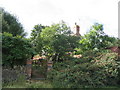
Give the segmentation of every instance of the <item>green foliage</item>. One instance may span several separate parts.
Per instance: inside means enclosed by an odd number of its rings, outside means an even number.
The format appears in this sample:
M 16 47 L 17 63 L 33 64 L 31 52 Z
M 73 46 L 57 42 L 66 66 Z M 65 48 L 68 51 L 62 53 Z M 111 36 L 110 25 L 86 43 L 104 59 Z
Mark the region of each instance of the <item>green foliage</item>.
M 4 32 L 2 35 L 2 61 L 3 59 L 2 63 L 3 65 L 8 66 L 14 67 L 12 66 L 16 65 L 20 65 L 25 64 L 27 59 L 30 58 L 31 58 L 31 56 L 34 52 L 34 50 L 33 50 L 31 45 L 30 44 L 29 40 L 26 39 L 21 37 L 22 36 L 13 36 L 12 34 Z
M 7 32 L 13 34 L 13 36 L 18 36 L 16 35 L 24 36 L 27 34 L 25 33 L 23 27 L 16 17 L 13 15 L 5 11 L 3 10 L 5 9 L 1 9 L 2 13 L 1 11 L 2 15 L 2 33 L 5 32 Z
M 49 26 L 44 26 L 40 24 L 36 25 L 35 25 L 33 30 L 32 31 L 30 39 L 31 39 L 32 43 L 34 43 L 34 47 L 37 41 L 37 39 L 40 35 L 42 31 L 42 29 L 46 29 L 44 28 Z
M 99 87 L 114 86 L 118 84 L 117 82 L 118 80 L 118 65 L 116 60 L 118 59 L 117 56 L 117 54 L 115 53 L 102 52 L 100 55 L 99 53 L 94 57 L 93 55 L 90 59 L 88 54 L 80 59 L 76 59 L 68 61 L 65 61 L 61 63 L 56 63 L 53 68 L 53 69 L 48 75 L 48 79 L 52 81 L 53 83 L 53 87 L 60 88 L 80 88 L 95 87 Z M 90 51 L 89 53 L 91 53 Z
M 118 45 L 118 40 L 114 37 L 110 37 L 104 33 L 103 29 L 103 25 L 101 24 L 96 23 L 91 27 L 90 32 L 89 32 L 83 36 L 79 43 L 80 43 L 80 47 L 81 49 L 80 50 L 84 51 L 88 50 L 92 50 L 97 51 L 100 49 L 112 46 Z
M 33 31 L 32 29 L 31 38 L 32 40 L 36 39 L 36 37 L 43 31 L 41 30 L 45 28 L 46 27 L 40 24 L 37 25 L 35 25 Z
M 40 24 L 37 25 L 35 25 L 33 31 L 32 29 L 31 38 L 30 36 L 31 43 L 36 52 L 40 54 L 42 53 L 42 41 L 40 37 L 42 36 L 40 36 L 42 31 L 45 27 L 49 27 L 48 26 L 44 26 Z M 39 37 L 39 42 L 38 40 Z
M 61 21 L 63 22 L 61 22 L 58 24 L 54 24 L 48 27 L 44 27 L 46 28 L 42 29 L 42 33 L 41 31 L 36 39 L 36 47 L 39 51 L 39 53 L 41 53 L 49 57 L 52 57 L 53 61 L 60 61 L 64 59 L 64 55 L 68 52 L 72 52 L 74 51 L 74 47 L 75 49 L 78 45 L 78 43 L 79 37 L 71 36 L 70 34 L 72 33 L 70 29 L 70 27 L 69 27 L 64 23 L 66 22 Z
M 56 34 L 55 39 L 52 44 L 53 48 L 54 51 L 59 58 L 58 61 L 59 59 L 63 60 L 67 58 L 65 55 L 67 55 L 67 53 L 72 52 L 74 52 L 74 49 L 78 46 L 78 42 L 79 38 L 75 36 L 69 36 L 65 35 L 61 34 L 63 35 L 57 35 Z M 56 57 L 55 60 L 57 61 Z

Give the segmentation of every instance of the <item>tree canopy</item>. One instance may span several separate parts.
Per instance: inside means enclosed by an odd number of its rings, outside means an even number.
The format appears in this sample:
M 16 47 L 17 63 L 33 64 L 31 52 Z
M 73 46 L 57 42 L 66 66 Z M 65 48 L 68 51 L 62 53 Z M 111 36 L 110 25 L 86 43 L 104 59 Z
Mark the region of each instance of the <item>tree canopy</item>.
M 59 60 L 61 58 L 63 61 L 63 58 L 66 53 L 71 51 L 72 52 L 75 50 L 73 49 L 77 47 L 77 45 L 79 38 L 75 36 L 71 36 L 72 32 L 70 29 L 71 28 L 67 26 L 65 22 L 61 21 L 63 22 L 57 23 L 59 24 L 54 24 L 50 26 L 48 26 L 44 28 L 42 28 L 42 29 L 39 33 L 38 37 L 37 37 L 35 42 L 36 44 L 36 49 L 39 50 L 39 54 L 41 54 L 41 53 L 47 56 L 50 56 L 56 58 L 53 60 Z M 59 59 L 56 59 L 57 58 Z
M 24 37 L 25 35 L 26 37 L 26 32 L 25 34 L 24 29 L 22 25 L 18 20 L 16 17 L 16 16 L 13 15 L 6 11 L 2 8 L 1 7 L 1 12 L 0 13 L 2 13 L 2 33 L 5 32 L 7 32 L 13 34 L 13 36 L 15 36 L 19 35 Z
M 80 43 L 80 48 L 84 50 L 96 50 L 104 48 L 104 50 L 107 46 L 108 47 L 112 46 L 117 45 L 118 40 L 116 39 L 118 38 L 108 36 L 108 35 L 104 33 L 103 29 L 103 25 L 98 23 L 95 23 L 91 28 L 89 32 L 82 37 L 82 41 L 81 39 L 79 43 Z
M 2 38 L 2 65 L 5 66 L 9 66 L 13 67 L 15 65 L 22 65 L 26 64 L 26 60 L 31 58 L 31 57 L 34 53 L 34 49 L 33 49 L 31 44 L 28 38 L 27 40 L 25 37 L 26 33 L 25 34 L 24 29 L 22 25 L 15 16 L 7 12 L 2 8 L 0 8 L 1 9 L 0 14 L 1 16 L 2 14 L 2 18 L 0 18 L 0 19 L 2 22 L 2 26 L 0 28 L 2 28 L 2 33 L 0 34 L 0 38 Z

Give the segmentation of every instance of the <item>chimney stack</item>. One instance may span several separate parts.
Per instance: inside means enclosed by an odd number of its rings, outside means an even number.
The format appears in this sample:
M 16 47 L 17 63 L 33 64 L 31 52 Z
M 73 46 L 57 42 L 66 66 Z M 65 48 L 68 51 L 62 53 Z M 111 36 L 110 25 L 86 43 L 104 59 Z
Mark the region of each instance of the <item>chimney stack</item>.
M 76 34 L 74 35 L 79 36 L 80 36 L 80 32 L 79 34 L 80 30 L 80 26 L 76 24 L 78 23 L 75 23 Z

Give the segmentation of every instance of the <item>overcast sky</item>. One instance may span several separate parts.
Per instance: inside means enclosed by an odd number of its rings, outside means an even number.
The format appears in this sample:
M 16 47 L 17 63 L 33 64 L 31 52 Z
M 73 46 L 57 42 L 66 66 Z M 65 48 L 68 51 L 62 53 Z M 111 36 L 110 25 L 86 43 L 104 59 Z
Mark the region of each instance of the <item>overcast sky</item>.
M 92 25 L 96 22 L 97 22 L 104 25 L 104 29 L 105 33 L 111 36 L 119 37 L 118 36 L 118 1 L 120 0 L 0 0 L 0 7 L 3 7 L 4 9 L 12 14 L 16 15 L 19 19 L 19 20 L 23 25 L 25 29 L 26 32 L 28 32 L 28 36 L 29 36 L 32 29 L 33 29 L 34 25 L 39 24 L 46 25 L 50 25 L 53 23 L 57 23 L 62 20 L 66 22 L 71 28 L 74 32 L 73 28 L 75 22 L 80 25 L 81 29 L 80 32 L 82 35 L 89 31 L 91 25 Z

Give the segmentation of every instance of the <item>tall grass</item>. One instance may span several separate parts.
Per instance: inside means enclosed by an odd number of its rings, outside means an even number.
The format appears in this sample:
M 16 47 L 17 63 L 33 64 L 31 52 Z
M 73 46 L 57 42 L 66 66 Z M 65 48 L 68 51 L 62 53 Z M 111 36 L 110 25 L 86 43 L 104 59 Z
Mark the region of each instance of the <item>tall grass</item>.
M 3 87 L 4 88 L 53 88 L 52 84 L 51 83 L 47 81 L 42 81 L 44 80 L 40 81 L 32 81 L 30 82 L 22 81 L 22 78 L 20 81 L 15 83 L 11 84 L 8 85 Z

